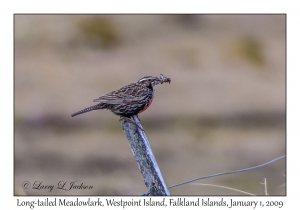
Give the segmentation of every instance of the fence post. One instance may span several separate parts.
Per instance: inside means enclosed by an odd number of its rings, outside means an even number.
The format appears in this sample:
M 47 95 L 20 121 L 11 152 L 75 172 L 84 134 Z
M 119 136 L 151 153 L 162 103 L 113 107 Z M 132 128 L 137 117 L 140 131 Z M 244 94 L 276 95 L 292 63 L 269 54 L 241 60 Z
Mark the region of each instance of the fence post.
M 143 176 L 146 187 L 147 185 L 149 195 L 166 196 L 170 195 L 167 187 L 164 181 L 161 173 L 154 156 L 150 147 L 150 145 L 144 132 L 135 125 L 121 118 L 120 121 L 125 134 L 130 144 L 133 154 L 134 155 L 140 170 Z M 142 128 L 141 124 L 137 116 L 135 115 L 130 118 L 135 122 Z

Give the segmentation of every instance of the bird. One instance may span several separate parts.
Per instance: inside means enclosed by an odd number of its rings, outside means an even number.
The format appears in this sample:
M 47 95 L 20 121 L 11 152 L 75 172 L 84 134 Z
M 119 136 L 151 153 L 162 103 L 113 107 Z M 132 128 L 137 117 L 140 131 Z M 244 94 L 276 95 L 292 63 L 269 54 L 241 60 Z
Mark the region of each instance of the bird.
M 102 109 L 106 109 L 111 111 L 115 114 L 118 115 L 125 120 L 132 123 L 136 125 L 143 130 L 140 126 L 137 125 L 134 121 L 130 119 L 132 116 L 137 115 L 145 111 L 151 104 L 153 100 L 154 96 L 154 91 L 155 91 L 154 87 L 159 84 L 167 83 L 171 84 L 171 79 L 164 76 L 161 73 L 159 77 L 151 76 L 146 76 L 140 79 L 136 82 L 129 84 L 117 90 L 108 93 L 94 100 L 94 102 L 98 102 L 98 104 L 88 107 L 72 114 L 72 117 L 95 110 Z

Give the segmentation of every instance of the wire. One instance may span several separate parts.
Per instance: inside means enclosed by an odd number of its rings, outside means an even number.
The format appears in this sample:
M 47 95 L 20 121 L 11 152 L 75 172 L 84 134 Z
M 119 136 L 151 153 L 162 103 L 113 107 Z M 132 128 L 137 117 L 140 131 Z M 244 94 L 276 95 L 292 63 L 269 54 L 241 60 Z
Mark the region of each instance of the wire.
M 250 170 L 265 166 L 266 165 L 270 164 L 278 160 L 282 159 L 286 157 L 284 154 L 283 156 L 276 158 L 266 163 L 252 167 L 243 169 L 237 170 L 226 172 L 219 173 L 206 176 L 196 177 L 198 178 L 193 179 L 183 182 L 173 185 L 172 185 L 168 187 L 169 189 L 172 188 L 189 183 L 193 182 L 197 180 L 208 178 L 212 177 L 219 176 L 223 175 L 236 173 Z

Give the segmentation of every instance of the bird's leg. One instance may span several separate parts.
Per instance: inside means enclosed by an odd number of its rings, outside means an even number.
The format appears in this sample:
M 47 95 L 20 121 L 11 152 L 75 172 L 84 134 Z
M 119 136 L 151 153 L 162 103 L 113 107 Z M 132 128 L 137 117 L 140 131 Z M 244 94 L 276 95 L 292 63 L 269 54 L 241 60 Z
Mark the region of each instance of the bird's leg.
M 143 131 L 144 131 L 143 128 L 140 127 L 136 122 L 129 118 L 124 116 L 120 116 L 120 120 L 121 118 L 130 123 L 132 123 L 136 125 L 137 127 Z M 139 119 L 139 118 L 138 117 L 138 119 Z
M 140 123 L 141 121 L 138 116 L 137 114 L 136 116 L 139 121 Z

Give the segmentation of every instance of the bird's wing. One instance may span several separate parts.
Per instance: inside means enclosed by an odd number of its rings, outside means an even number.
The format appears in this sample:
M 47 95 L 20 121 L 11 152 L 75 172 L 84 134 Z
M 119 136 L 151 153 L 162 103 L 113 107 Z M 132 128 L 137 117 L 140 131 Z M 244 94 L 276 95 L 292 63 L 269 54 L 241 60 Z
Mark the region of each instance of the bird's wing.
M 94 102 L 97 102 L 111 104 L 120 104 L 134 102 L 139 101 L 140 99 L 135 97 L 131 95 L 125 94 L 109 94 L 102 96 L 99 98 L 94 100 Z

